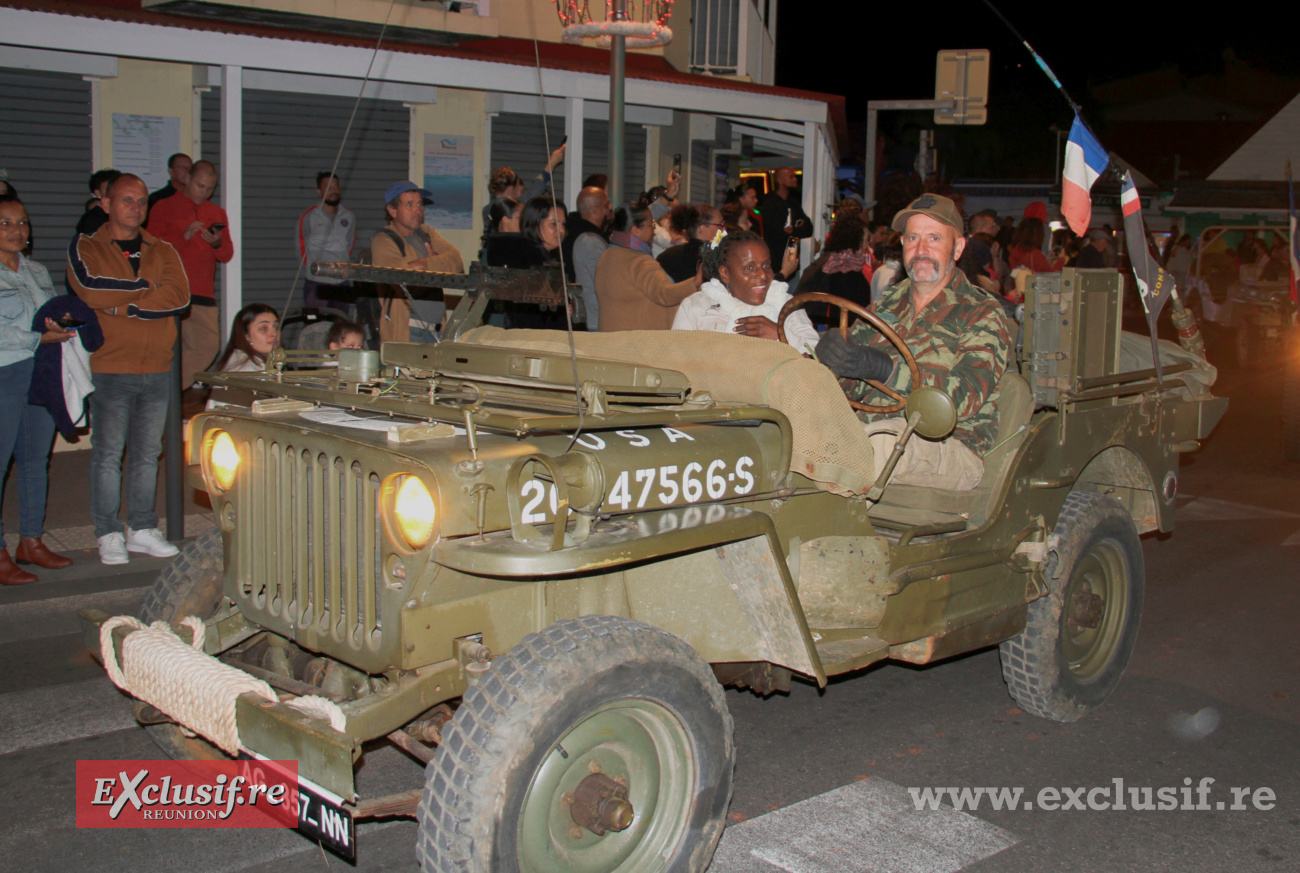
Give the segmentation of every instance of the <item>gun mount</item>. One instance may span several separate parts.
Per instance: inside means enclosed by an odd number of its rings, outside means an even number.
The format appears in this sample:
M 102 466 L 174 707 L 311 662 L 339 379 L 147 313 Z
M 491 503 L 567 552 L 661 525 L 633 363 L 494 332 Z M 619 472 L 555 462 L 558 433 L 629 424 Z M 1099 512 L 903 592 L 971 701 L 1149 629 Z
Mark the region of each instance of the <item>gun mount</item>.
M 466 331 L 481 324 L 488 302 L 492 300 L 554 307 L 564 305 L 567 296 L 575 321 L 583 321 L 581 287 L 568 283 L 558 266 L 530 268 L 487 267 L 472 262 L 467 274 L 451 273 L 344 263 L 315 262 L 310 269 L 313 276 L 358 282 L 401 286 L 406 292 L 406 286 L 460 290 L 465 292 L 461 302 L 449 317 L 444 332 L 445 339 L 454 340 Z

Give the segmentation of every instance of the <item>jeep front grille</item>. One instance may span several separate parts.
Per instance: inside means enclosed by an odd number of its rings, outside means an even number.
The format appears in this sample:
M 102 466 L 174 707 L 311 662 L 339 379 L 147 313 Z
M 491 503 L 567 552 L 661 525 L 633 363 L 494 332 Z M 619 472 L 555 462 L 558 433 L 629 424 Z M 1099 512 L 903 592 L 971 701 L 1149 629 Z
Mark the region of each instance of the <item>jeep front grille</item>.
M 382 524 L 378 505 L 381 477 L 357 461 L 329 452 L 258 438 L 243 445 L 246 462 L 240 465 L 238 511 L 234 539 L 238 570 L 237 599 L 249 618 L 263 615 L 287 624 L 293 637 L 312 646 L 332 642 L 357 652 L 377 650 L 383 625 L 380 605 Z

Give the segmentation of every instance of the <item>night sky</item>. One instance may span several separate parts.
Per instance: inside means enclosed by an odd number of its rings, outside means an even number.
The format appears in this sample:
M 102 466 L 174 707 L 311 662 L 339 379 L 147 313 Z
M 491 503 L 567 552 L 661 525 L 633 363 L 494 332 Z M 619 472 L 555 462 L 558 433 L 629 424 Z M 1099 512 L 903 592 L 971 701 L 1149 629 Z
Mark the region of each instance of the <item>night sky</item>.
M 815 3 L 804 0 L 779 0 L 777 84 L 844 95 L 855 140 L 851 157 L 859 161 L 867 99 L 932 99 L 936 53 L 941 49 L 988 48 L 992 54 L 988 126 L 941 130 L 940 149 L 947 149 L 957 174 L 990 177 L 1048 177 L 1054 170 L 1056 136 L 1049 129 L 1053 123 L 1068 131 L 1072 112 L 1012 33 L 981 0 L 955 3 Z M 1188 77 L 1221 70 L 1226 48 L 1258 68 L 1300 78 L 1300 58 L 1294 30 L 1280 7 L 1249 10 L 1227 7 L 1208 14 L 1188 4 L 1139 1 L 1126 4 L 1047 4 L 1025 0 L 999 0 L 994 4 L 1046 60 L 1088 116 L 1098 111 L 1088 97 L 1088 85 L 1174 64 Z M 882 114 L 882 133 L 904 139 L 918 123 L 930 128 L 923 115 Z

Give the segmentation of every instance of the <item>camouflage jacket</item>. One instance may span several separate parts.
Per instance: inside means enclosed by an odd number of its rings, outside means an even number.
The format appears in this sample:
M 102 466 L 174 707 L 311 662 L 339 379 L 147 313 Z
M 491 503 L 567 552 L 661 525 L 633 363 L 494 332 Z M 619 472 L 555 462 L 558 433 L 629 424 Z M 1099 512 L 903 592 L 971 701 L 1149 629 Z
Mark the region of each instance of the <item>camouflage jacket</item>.
M 910 278 L 886 289 L 870 308 L 897 332 L 915 356 L 924 384 L 943 389 L 956 403 L 958 421 L 953 435 L 981 456 L 991 448 L 996 435 L 995 387 L 1007 367 L 1013 335 L 1000 303 L 986 292 L 971 285 L 960 270 L 954 270 L 954 275 L 944 290 L 917 315 L 914 311 Z M 897 349 L 868 323 L 858 320 L 849 333 L 856 341 L 889 353 L 899 364 L 889 386 L 904 394 L 911 389 L 911 376 Z M 843 381 L 849 398 L 876 405 L 889 400 L 864 382 Z M 858 412 L 863 421 L 873 421 L 887 416 Z

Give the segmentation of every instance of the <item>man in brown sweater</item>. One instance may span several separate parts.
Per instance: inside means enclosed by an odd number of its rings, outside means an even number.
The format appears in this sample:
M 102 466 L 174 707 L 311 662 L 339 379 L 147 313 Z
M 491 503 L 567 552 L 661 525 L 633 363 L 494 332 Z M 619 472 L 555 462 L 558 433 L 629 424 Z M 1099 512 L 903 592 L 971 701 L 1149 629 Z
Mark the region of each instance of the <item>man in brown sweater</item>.
M 77 235 L 70 244 L 67 276 L 73 292 L 97 312 L 105 343 L 90 357 L 94 391 L 90 399 L 92 430 L 90 508 L 103 564 L 126 564 L 129 550 L 165 558 L 179 551 L 159 533 L 154 511 L 158 461 L 168 405 L 171 358 L 176 335 L 173 317 L 184 312 L 189 303 L 189 284 L 180 259 L 173 247 L 143 230 L 150 195 L 141 178 L 127 174 L 116 178 L 102 202 L 109 219 L 93 236 Z M 118 517 L 121 507 L 124 451 L 126 455 L 127 530 Z
M 407 180 L 389 186 L 385 196 L 388 225 L 377 233 L 371 242 L 371 263 L 376 266 L 443 272 L 462 273 L 466 270 L 459 251 L 424 221 L 425 202 L 432 202 L 432 193 Z M 381 301 L 380 341 L 436 342 L 434 331 L 445 315 L 446 307 L 442 300 L 416 297 L 414 311 L 410 300 L 400 287 L 388 286 Z M 416 288 L 416 293 L 424 294 L 429 290 Z

